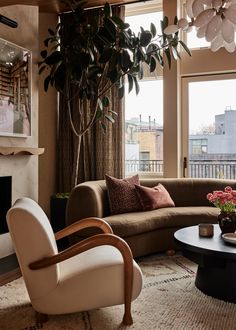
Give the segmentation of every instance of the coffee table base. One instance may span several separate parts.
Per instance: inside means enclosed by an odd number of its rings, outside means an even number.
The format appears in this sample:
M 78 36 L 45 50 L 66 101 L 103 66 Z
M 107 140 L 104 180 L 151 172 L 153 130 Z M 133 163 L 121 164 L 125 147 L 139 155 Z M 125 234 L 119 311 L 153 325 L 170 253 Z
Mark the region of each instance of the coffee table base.
M 225 260 L 225 264 L 220 267 L 213 266 L 209 265 L 201 266 L 199 264 L 196 277 L 195 282 L 196 287 L 204 293 L 215 298 L 216 298 L 230 302 L 236 303 L 236 263 L 234 262 Z

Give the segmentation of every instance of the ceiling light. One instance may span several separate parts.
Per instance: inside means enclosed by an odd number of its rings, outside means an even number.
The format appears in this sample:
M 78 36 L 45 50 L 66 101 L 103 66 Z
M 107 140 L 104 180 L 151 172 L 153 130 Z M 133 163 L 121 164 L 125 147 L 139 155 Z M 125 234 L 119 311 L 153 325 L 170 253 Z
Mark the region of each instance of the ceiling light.
M 205 38 L 211 45 L 211 50 L 216 51 L 223 47 L 229 52 L 231 53 L 235 51 L 236 10 L 236 0 L 186 0 L 184 6 L 189 22 L 186 18 L 181 18 L 176 25 L 171 25 L 166 28 L 164 32 L 167 34 L 171 34 L 181 29 L 182 30 L 188 32 L 192 29 L 193 25 L 196 29 L 198 39 L 199 38 Z

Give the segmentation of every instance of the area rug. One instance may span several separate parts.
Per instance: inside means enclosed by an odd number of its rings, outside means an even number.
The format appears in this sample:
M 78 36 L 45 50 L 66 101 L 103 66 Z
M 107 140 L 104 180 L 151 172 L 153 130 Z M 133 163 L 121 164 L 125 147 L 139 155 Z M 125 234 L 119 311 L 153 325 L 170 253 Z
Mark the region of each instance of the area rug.
M 155 255 L 140 259 L 139 258 L 138 262 L 143 272 L 144 278 L 143 288 L 141 293 L 137 300 L 132 303 L 132 311 L 134 323 L 131 327 L 122 326 L 121 322 L 123 314 L 123 306 L 116 306 L 85 312 L 67 315 L 57 316 L 50 316 L 48 322 L 41 324 L 35 324 L 34 311 L 31 306 L 29 300 L 22 278 L 16 280 L 1 287 L 0 288 L 0 329 L 17 330 L 28 330 L 45 329 L 52 330 L 56 329 L 61 330 L 69 330 L 73 329 L 84 330 L 105 330 L 126 329 L 149 330 L 167 330 L 171 329 L 182 330 L 199 330 L 203 329 L 209 330 L 236 329 L 236 304 L 229 303 L 209 297 L 200 292 L 194 285 L 194 281 L 196 269 L 196 265 L 192 263 L 180 255 L 169 257 L 162 255 Z

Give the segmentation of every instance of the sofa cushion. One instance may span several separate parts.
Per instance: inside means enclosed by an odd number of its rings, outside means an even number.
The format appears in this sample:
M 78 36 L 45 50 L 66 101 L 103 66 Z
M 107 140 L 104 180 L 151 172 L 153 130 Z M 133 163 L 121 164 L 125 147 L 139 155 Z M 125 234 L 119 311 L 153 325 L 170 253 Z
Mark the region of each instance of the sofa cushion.
M 155 209 L 167 207 L 174 207 L 175 205 L 173 201 L 168 192 L 162 184 L 158 184 L 158 185 L 152 188 L 147 187 L 139 185 L 135 185 L 135 188 L 140 202 L 142 206 L 143 211 L 155 210 Z
M 126 213 L 118 215 L 109 216 L 104 218 L 112 227 L 115 234 L 122 237 L 126 237 L 143 233 L 156 230 L 160 228 L 175 227 L 180 227 L 178 228 L 189 226 L 196 225 L 200 223 L 217 223 L 217 215 L 219 214 L 219 210 L 217 208 L 209 206 L 198 206 L 194 207 L 177 207 L 163 208 L 146 212 L 138 212 Z
M 123 179 L 119 179 L 106 175 L 106 183 L 108 191 L 108 195 L 109 199 L 111 214 L 118 214 L 138 211 L 142 210 L 142 208 L 137 195 L 136 191 L 135 186 L 140 184 L 138 175 L 134 175 L 134 176 Z

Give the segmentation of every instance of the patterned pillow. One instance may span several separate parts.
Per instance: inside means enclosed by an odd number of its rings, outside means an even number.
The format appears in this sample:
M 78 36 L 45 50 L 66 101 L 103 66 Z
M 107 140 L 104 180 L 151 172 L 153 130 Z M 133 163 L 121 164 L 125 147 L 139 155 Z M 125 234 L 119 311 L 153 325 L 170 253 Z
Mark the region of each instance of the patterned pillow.
M 136 190 L 135 185 L 139 186 L 140 184 L 138 175 L 123 179 L 119 179 L 112 177 L 108 175 L 105 175 L 106 183 L 108 191 L 109 200 L 111 212 L 111 214 L 117 214 L 137 211 L 141 211 L 142 209 Z
M 159 183 L 158 185 L 152 188 L 142 186 L 138 185 L 134 185 L 141 204 L 144 211 L 152 210 L 160 208 L 169 207 L 174 207 L 175 205 L 174 201 L 173 201 L 168 192 L 163 185 Z

